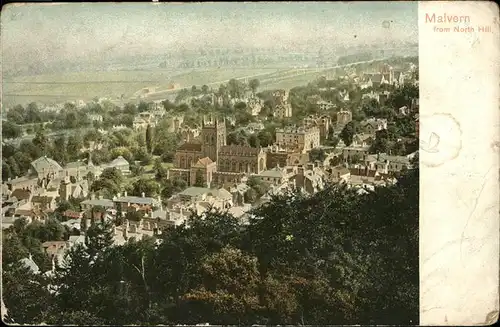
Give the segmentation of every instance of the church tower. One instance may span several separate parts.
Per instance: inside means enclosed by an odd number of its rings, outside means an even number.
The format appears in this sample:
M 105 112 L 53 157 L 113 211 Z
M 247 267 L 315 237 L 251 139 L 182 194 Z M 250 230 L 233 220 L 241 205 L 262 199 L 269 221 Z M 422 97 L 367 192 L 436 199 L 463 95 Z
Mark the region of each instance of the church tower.
M 221 147 L 226 145 L 226 128 L 225 119 L 220 121 L 212 116 L 208 118 L 204 117 L 202 123 L 201 139 L 202 143 L 202 152 L 204 157 L 209 157 L 212 161 L 217 162 L 218 158 L 218 153 Z

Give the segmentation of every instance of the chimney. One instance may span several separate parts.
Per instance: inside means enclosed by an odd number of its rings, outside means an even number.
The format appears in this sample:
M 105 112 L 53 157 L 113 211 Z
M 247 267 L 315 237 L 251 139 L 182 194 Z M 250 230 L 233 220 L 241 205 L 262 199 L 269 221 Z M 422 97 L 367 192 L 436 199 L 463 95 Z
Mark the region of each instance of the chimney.
M 120 198 L 121 197 L 121 193 L 119 193 L 121 192 L 117 193 L 117 197 Z
M 103 195 L 99 195 L 99 200 L 102 200 L 103 199 Z
M 145 196 L 145 193 L 143 191 L 141 194 L 142 198 L 146 197 Z
M 93 192 L 91 195 L 91 200 L 95 200 L 95 195 Z
M 124 192 L 124 197 L 127 197 L 127 191 Z

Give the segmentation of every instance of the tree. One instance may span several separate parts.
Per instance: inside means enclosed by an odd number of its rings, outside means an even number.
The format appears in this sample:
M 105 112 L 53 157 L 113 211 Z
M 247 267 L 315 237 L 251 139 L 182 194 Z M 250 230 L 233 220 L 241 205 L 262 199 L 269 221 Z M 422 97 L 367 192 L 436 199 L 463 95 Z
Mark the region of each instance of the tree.
M 153 135 L 153 129 L 149 123 L 146 130 L 146 143 L 147 151 L 150 155 L 153 151 L 154 142 Z
M 9 165 L 4 161 L 2 161 L 2 181 L 6 181 L 13 176 L 12 171 Z
M 207 85 L 203 85 L 201 89 L 203 94 L 206 94 L 204 95 L 208 94 L 209 90 L 208 86 Z
M 314 148 L 316 149 L 312 149 L 309 153 L 309 157 L 311 162 L 321 161 L 322 163 L 326 158 L 326 154 L 324 150 L 320 148 Z
M 252 204 L 256 202 L 258 198 L 257 191 L 253 188 L 251 188 L 247 190 L 244 195 L 244 199 L 245 203 L 249 203 Z
M 354 135 L 355 135 L 355 127 L 353 122 L 350 122 L 346 124 L 342 130 L 339 136 L 342 140 L 346 146 L 350 146 L 352 144 Z
M 33 142 L 33 146 L 34 145 L 40 149 L 42 153 L 47 154 L 49 144 L 48 143 L 48 139 L 46 136 L 44 132 L 40 131 L 36 133 L 35 137 L 32 142 Z
M 138 196 L 142 196 L 142 194 L 145 194 L 145 196 L 152 197 L 156 197 L 160 192 L 160 188 L 158 184 L 155 180 L 153 180 L 146 178 L 141 178 L 133 183 L 132 185 L 132 189 L 131 191 L 133 195 Z
M 249 86 L 253 93 L 255 94 L 260 84 L 260 81 L 257 79 L 253 79 L 249 81 Z
M 128 104 L 125 104 L 123 111 L 125 114 L 135 116 L 138 112 L 138 110 L 135 104 L 130 103 L 126 103 Z
M 245 111 L 247 106 L 245 102 L 239 102 L 234 105 L 234 109 L 238 111 Z
M 173 194 L 180 192 L 187 188 L 187 182 L 182 179 L 178 178 L 176 178 L 171 180 L 169 179 L 164 182 L 164 186 L 161 192 L 161 194 L 162 198 L 166 199 L 170 198 Z
M 68 138 L 66 146 L 67 153 L 69 158 L 73 159 L 77 157 L 83 144 L 83 141 L 80 135 L 75 134 L 77 135 L 70 135 Z
M 163 180 L 167 179 L 168 175 L 168 171 L 163 165 L 161 159 L 156 159 L 153 168 L 154 173 L 155 171 L 155 179 L 159 182 L 163 181 Z
M 146 102 L 142 101 L 141 101 L 138 106 L 137 109 L 140 114 L 140 112 L 144 112 L 148 111 L 149 107 L 149 106 Z
M 22 174 L 21 168 L 19 166 L 15 158 L 16 157 L 10 157 L 7 159 L 7 163 L 10 168 L 10 172 L 11 176 L 15 177 L 16 176 L 21 176 Z
M 9 313 L 4 317 L 6 323 L 25 324 L 38 324 L 43 323 L 52 297 L 47 289 L 47 285 L 42 276 L 33 274 L 28 268 L 17 262 L 12 266 L 7 268 L 4 262 L 2 276 L 2 296 Z
M 17 138 L 21 136 L 22 132 L 21 128 L 16 124 L 8 121 L 2 121 L 2 137 L 6 139 L 15 138 Z
M 195 182 L 194 186 L 199 187 L 205 187 L 205 182 L 203 177 L 202 172 L 198 171 L 197 170 L 195 178 Z
M 8 110 L 6 113 L 7 120 L 12 122 L 16 124 L 22 124 L 26 123 L 26 111 L 23 106 L 19 105 L 16 105 L 16 106 Z
M 348 157 L 348 162 L 351 164 L 357 164 L 362 162 L 362 157 L 358 154 L 354 154 Z
M 260 278 L 256 258 L 243 254 L 240 250 L 225 246 L 220 252 L 209 256 L 202 263 L 202 274 L 204 278 L 203 286 L 188 293 L 182 297 L 181 310 L 187 314 L 189 322 L 210 321 L 216 324 L 232 324 L 237 323 L 250 324 L 256 321 L 256 312 L 259 308 L 258 287 Z
M 122 172 L 115 168 L 105 168 L 99 178 L 100 179 L 95 180 L 91 186 L 91 191 L 98 191 L 102 190 L 106 191 L 111 194 L 116 194 L 120 192 L 123 181 L 123 177 L 121 173 Z

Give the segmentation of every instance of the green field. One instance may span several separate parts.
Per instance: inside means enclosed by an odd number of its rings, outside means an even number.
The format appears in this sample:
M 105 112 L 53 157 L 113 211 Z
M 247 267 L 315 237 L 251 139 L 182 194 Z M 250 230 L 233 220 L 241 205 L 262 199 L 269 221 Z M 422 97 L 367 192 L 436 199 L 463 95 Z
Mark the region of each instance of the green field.
M 261 68 L 257 69 L 247 68 L 243 69 L 239 68 L 222 68 L 224 69 L 195 70 L 178 74 L 166 70 L 132 71 L 88 72 L 53 74 L 17 77 L 3 81 L 3 104 L 8 106 L 20 103 L 22 104 L 34 101 L 45 103 L 53 103 L 78 100 L 90 100 L 95 97 L 106 97 L 113 100 L 124 94 L 126 99 L 130 98 L 137 92 L 144 88 L 151 87 L 156 87 L 158 91 L 167 90 L 169 83 L 178 83 L 181 88 L 220 82 L 231 79 L 257 75 L 274 72 L 276 70 Z M 35 84 L 37 83 L 50 83 L 48 84 Z

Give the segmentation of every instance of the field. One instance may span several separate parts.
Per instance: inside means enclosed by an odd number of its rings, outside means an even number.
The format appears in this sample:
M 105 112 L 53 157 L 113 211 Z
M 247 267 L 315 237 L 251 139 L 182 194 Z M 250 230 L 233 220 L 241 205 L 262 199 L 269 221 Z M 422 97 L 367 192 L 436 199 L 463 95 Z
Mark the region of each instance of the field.
M 276 69 L 256 68 L 223 68 L 225 69 L 194 70 L 182 73 L 159 69 L 148 71 L 143 70 L 133 71 L 83 72 L 16 77 L 10 80 L 3 81 L 3 99 L 4 105 L 9 106 L 16 104 L 24 104 L 34 101 L 45 103 L 54 103 L 78 100 L 90 100 L 95 97 L 106 97 L 113 100 L 119 98 L 123 93 L 127 100 L 142 88 L 155 87 L 157 91 L 167 90 L 170 83 L 176 83 L 183 87 L 200 86 L 204 84 L 220 83 L 233 78 L 251 77 L 268 73 L 273 73 Z

